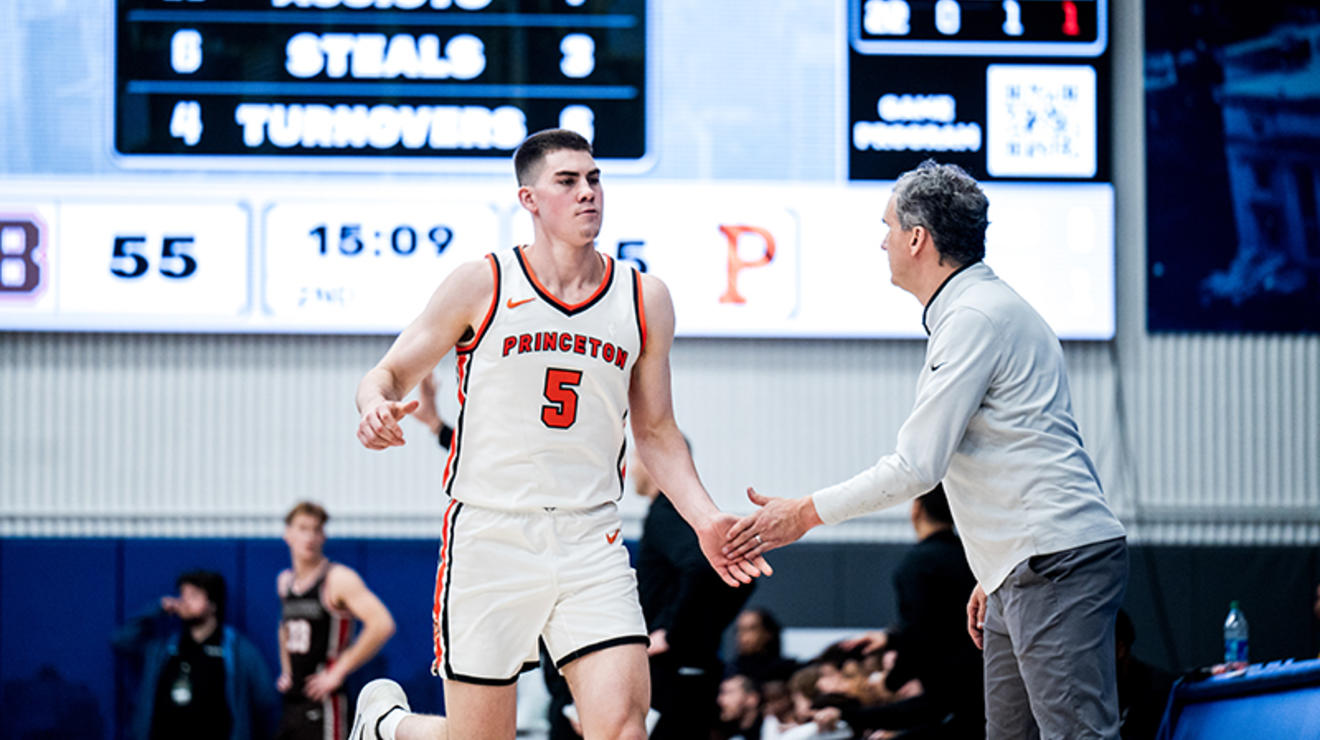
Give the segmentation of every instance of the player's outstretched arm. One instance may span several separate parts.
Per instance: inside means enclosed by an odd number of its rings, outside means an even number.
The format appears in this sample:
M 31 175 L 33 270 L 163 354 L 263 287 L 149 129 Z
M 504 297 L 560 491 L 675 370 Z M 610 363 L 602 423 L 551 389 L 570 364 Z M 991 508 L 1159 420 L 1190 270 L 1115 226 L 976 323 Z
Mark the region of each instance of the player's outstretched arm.
M 339 656 L 331 667 L 321 670 L 307 679 L 304 691 L 310 699 L 319 700 L 339 689 L 350 674 L 377 654 L 383 645 L 395 633 L 395 623 L 388 609 L 366 585 L 357 572 L 346 566 L 336 563 L 326 575 L 327 600 L 335 607 L 347 611 L 362 623 L 362 628 L 357 637 Z
M 742 559 L 728 557 L 722 551 L 728 530 L 737 518 L 718 509 L 701 483 L 673 415 L 669 361 L 669 352 L 673 342 L 674 320 L 672 301 L 663 282 L 653 276 L 642 275 L 643 312 L 646 324 L 645 345 L 634 367 L 630 391 L 630 411 L 634 440 L 643 463 L 661 489 L 696 533 L 703 553 L 721 578 L 731 586 L 749 582 L 758 575 L 770 575 L 772 570 L 762 557 Z
M 401 399 L 459 342 L 476 331 L 491 308 L 491 298 L 494 294 L 493 271 L 489 260 L 479 260 L 460 265 L 436 290 L 422 313 L 405 328 L 379 363 L 364 376 L 357 389 L 356 402 L 361 416 L 357 434 L 359 440 L 366 448 L 379 450 L 404 444 L 403 430 L 398 421 L 418 408 L 415 400 L 404 404 Z

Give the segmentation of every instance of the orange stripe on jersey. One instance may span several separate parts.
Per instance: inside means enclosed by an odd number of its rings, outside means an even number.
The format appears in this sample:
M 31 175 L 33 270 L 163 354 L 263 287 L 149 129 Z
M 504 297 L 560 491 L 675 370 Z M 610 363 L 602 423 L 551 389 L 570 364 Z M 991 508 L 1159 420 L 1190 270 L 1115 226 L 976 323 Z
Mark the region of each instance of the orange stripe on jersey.
M 451 556 L 452 542 L 452 530 L 454 515 L 458 502 L 451 499 L 443 518 L 440 554 L 433 600 L 433 650 L 435 658 L 432 667 L 432 674 L 441 675 L 441 668 L 443 664 L 444 646 L 442 631 L 442 605 L 444 601 L 445 581 L 448 562 Z
M 522 247 L 518 248 L 520 260 L 524 267 L 527 276 L 541 295 L 548 300 L 566 310 L 571 311 L 578 309 L 591 303 L 599 298 L 611 284 L 613 273 L 613 260 L 607 255 L 600 254 L 605 264 L 605 271 L 604 278 L 591 295 L 579 303 L 570 305 L 560 300 L 544 287 L 535 274 L 529 262 L 523 254 Z
M 459 447 L 462 430 L 462 413 L 466 400 L 465 385 L 471 358 L 471 354 L 460 354 L 456 357 L 457 387 L 457 394 L 459 405 L 459 423 L 454 429 L 442 477 L 442 489 L 447 492 L 454 469 L 454 465 Z
M 498 264 L 494 254 L 487 254 L 486 258 L 491 266 L 494 282 L 494 286 L 490 305 L 481 325 L 476 331 L 473 337 L 469 342 L 455 344 L 455 350 L 459 353 L 468 352 L 475 348 L 480 341 L 495 314 L 500 296 L 500 273 Z
M 639 356 L 646 350 L 647 330 L 641 273 L 634 269 L 633 274 L 634 279 L 635 301 L 636 312 L 638 321 L 641 341 L 639 349 Z

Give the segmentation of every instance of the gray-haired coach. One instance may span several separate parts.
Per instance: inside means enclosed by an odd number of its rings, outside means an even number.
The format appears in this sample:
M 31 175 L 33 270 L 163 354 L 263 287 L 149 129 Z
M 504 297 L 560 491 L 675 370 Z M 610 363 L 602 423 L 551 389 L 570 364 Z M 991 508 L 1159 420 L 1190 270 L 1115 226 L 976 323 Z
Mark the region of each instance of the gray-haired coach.
M 750 488 L 747 495 L 761 508 L 728 531 L 728 555 L 748 558 L 795 541 L 816 524 L 833 523 L 906 501 L 943 482 L 977 585 L 968 604 L 969 632 L 984 654 L 988 738 L 1118 738 L 1119 730 L 1113 627 L 1127 581 L 1125 530 L 1106 504 L 1094 464 L 1085 450 L 1073 416 L 1061 344 L 1045 321 L 983 262 L 988 201 L 975 180 L 958 167 L 927 162 L 899 177 L 883 218 L 889 230 L 884 240 L 894 284 L 915 295 L 925 308 L 922 322 L 930 335 L 912 412 L 899 431 L 896 451 L 847 481 L 796 499 L 763 497 Z

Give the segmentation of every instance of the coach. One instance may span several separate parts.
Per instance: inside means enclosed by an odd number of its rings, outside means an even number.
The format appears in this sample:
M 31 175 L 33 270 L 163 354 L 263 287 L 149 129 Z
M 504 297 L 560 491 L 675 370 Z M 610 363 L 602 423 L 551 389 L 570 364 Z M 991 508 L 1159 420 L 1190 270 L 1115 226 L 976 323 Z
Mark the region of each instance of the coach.
M 752 557 L 794 541 L 815 525 L 837 522 L 909 500 L 942 481 L 977 584 L 967 605 L 969 633 L 984 655 L 988 738 L 1118 738 L 1119 726 L 1113 627 L 1127 581 L 1126 532 L 1105 502 L 1093 462 L 1085 450 L 1073 416 L 1061 345 L 1048 324 L 983 262 L 988 200 L 976 182 L 958 167 L 927 162 L 898 178 L 883 218 L 889 230 L 883 242 L 894 284 L 914 295 L 925 307 L 922 323 L 930 335 L 913 410 L 899 431 L 896 451 L 849 480 L 797 499 L 762 497 L 749 487 L 748 496 L 761 508 L 729 530 L 728 555 Z

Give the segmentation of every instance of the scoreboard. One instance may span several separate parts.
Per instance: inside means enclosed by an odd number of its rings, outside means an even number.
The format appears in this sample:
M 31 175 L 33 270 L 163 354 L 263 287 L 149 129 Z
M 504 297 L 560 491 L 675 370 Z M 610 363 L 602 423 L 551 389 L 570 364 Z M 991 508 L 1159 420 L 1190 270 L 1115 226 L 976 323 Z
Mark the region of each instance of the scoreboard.
M 530 132 L 564 126 L 589 134 L 601 159 L 642 160 L 646 155 L 646 0 L 622 3 L 593 0 L 117 0 L 114 147 L 128 159 L 162 154 L 151 162 L 195 166 L 197 158 L 248 159 L 276 157 L 280 167 L 306 167 L 311 158 L 395 157 L 506 163 L 508 155 Z
M 919 305 L 889 282 L 880 215 L 895 178 L 928 158 L 960 164 L 982 182 L 991 203 L 986 260 L 1066 339 L 1107 339 L 1114 335 L 1113 188 L 1109 182 L 1109 0 L 225 0 L 6 0 L 16 23 L 0 25 L 0 55 L 16 73 L 0 76 L 0 103 L 16 114 L 0 121 L 0 330 L 348 333 L 397 333 L 459 264 L 532 239 L 530 218 L 517 202 L 511 155 L 528 134 L 554 126 L 576 130 L 592 141 L 609 203 L 597 249 L 665 280 L 673 297 L 679 336 L 778 337 L 923 337 Z
M 851 0 L 849 7 L 849 178 L 855 180 L 889 180 L 928 157 L 959 164 L 980 180 L 1051 179 L 1069 181 L 1109 182 L 1108 11 L 1106 0 Z

